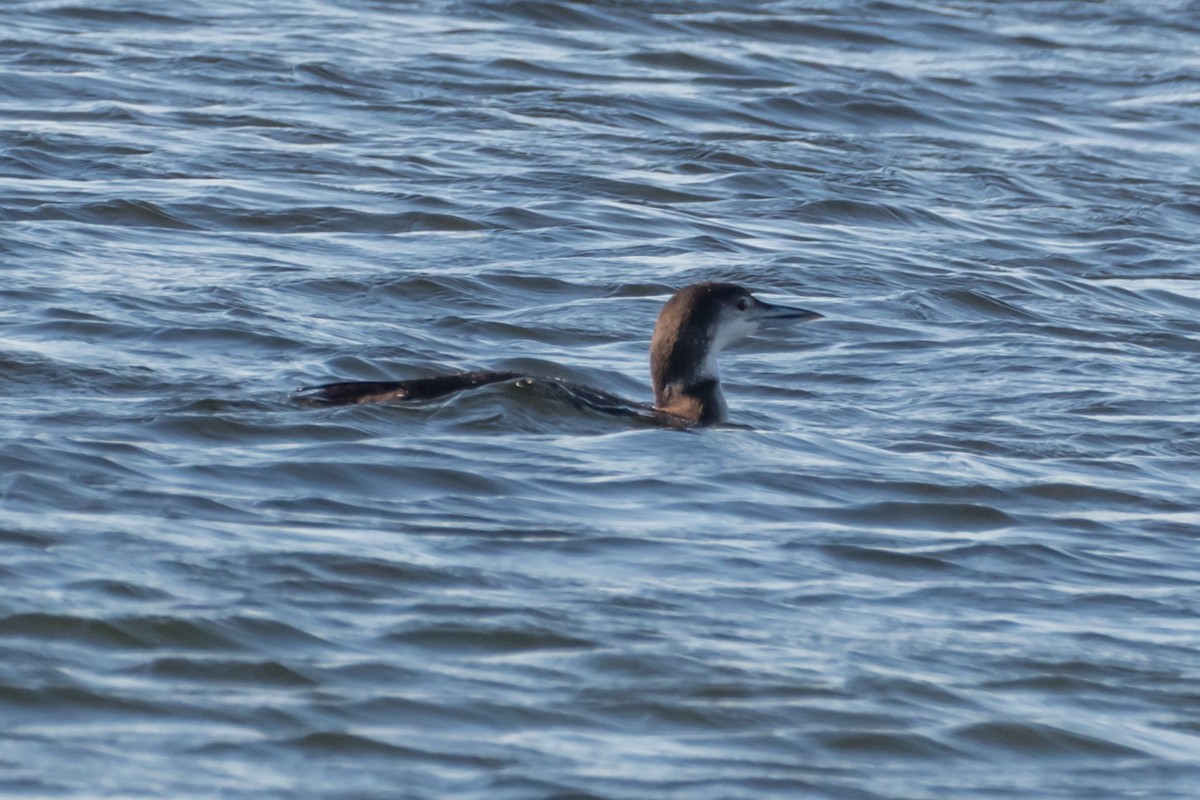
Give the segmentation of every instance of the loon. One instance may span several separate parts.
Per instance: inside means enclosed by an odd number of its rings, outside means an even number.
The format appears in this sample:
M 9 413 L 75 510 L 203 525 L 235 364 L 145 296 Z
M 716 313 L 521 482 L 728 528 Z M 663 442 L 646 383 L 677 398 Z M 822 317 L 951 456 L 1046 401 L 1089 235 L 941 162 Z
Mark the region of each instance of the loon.
M 704 282 L 691 285 L 676 292 L 664 305 L 657 319 L 650 346 L 650 365 L 655 400 L 653 405 L 631 402 L 601 390 L 559 381 L 546 381 L 564 391 L 572 402 L 607 412 L 640 417 L 673 427 L 711 426 L 727 421 L 727 410 L 718 375 L 717 355 L 724 347 L 754 334 L 761 326 L 814 321 L 824 315 L 803 309 L 769 304 L 754 297 L 747 288 L 731 283 Z M 543 379 L 517 372 L 497 371 L 476 371 L 395 382 L 340 382 L 302 388 L 308 399 L 336 405 L 432 399 L 479 386 L 508 381 L 535 382 Z

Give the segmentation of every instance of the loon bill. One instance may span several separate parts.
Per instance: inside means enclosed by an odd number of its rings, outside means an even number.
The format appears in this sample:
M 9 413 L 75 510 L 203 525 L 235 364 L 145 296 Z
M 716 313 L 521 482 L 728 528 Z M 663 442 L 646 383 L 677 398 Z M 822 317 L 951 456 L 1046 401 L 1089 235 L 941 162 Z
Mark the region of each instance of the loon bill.
M 755 298 L 747 289 L 736 284 L 707 282 L 694 284 L 679 290 L 665 303 L 657 319 L 650 346 L 650 365 L 655 398 L 654 406 L 628 401 L 601 390 L 559 381 L 545 381 L 564 391 L 572 402 L 611 413 L 644 417 L 673 426 L 709 426 L 727 421 L 727 407 L 721 390 L 716 355 L 726 346 L 750 336 L 762 326 L 813 321 L 824 316 L 813 311 L 769 304 Z M 396 382 L 340 382 L 302 388 L 307 398 L 330 404 L 353 404 L 437 398 L 464 390 L 505 381 L 546 380 L 522 373 L 503 371 L 477 371 Z

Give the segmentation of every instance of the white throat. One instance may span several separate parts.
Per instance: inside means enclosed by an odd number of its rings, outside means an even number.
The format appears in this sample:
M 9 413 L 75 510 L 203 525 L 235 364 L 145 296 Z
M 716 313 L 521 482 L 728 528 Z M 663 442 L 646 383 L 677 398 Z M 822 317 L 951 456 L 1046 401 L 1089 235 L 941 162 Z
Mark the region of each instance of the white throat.
M 728 345 L 741 340 L 753 334 L 759 327 L 757 322 L 740 319 L 723 319 L 712 333 L 711 342 L 700 369 L 700 377 L 719 380 L 718 357 L 719 353 Z

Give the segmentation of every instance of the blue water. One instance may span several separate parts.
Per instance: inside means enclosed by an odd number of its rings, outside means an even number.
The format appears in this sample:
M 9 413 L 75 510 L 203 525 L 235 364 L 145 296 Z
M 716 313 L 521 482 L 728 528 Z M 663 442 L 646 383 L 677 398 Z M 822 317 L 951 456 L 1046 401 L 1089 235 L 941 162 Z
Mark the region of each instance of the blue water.
M 1200 781 L 1200 102 L 1200 6 L 1195 2 L 519 2 L 13 0 L 0 33 L 0 795 L 16 798 L 852 798 L 1194 798 Z M 294 387 L 336 379 L 391 380 L 485 367 L 537 373 L 648 401 L 646 350 L 656 311 L 673 290 L 697 280 L 740 281 L 768 300 L 819 310 L 826 319 L 743 343 L 721 358 L 733 428 L 679 433 L 579 409 L 536 387 L 502 384 L 433 402 L 319 409 L 295 401 Z

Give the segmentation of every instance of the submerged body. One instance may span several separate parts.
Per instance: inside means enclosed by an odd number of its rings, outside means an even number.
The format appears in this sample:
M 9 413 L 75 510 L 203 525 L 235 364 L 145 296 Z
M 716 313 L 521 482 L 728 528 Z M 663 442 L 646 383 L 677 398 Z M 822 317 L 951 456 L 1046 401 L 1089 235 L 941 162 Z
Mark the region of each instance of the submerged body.
M 660 311 L 651 341 L 650 362 L 655 399 L 653 406 L 631 402 L 597 389 L 555 381 L 573 402 L 612 413 L 642 416 L 673 426 L 708 426 L 726 421 L 727 410 L 717 370 L 717 354 L 727 345 L 752 335 L 762 325 L 809 321 L 821 318 L 816 312 L 768 304 L 753 297 L 747 289 L 734 284 L 709 282 L 690 285 L 674 294 Z M 309 397 L 331 404 L 348 404 L 431 399 L 488 384 L 519 380 L 541 380 L 535 376 L 503 371 L 478 371 L 397 382 L 341 382 L 306 388 Z

